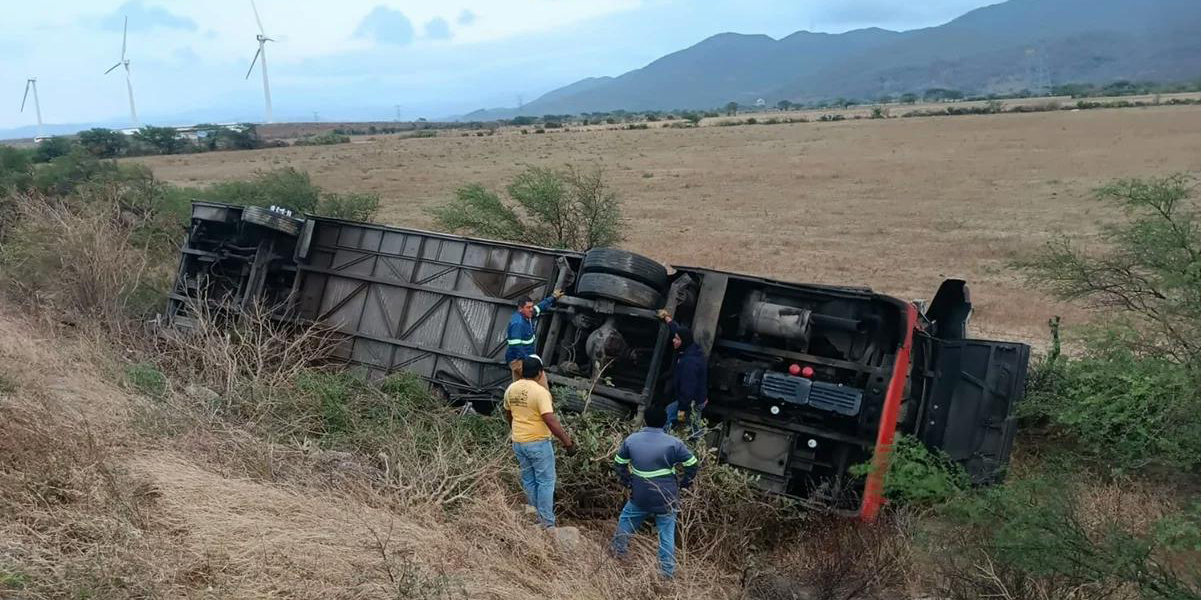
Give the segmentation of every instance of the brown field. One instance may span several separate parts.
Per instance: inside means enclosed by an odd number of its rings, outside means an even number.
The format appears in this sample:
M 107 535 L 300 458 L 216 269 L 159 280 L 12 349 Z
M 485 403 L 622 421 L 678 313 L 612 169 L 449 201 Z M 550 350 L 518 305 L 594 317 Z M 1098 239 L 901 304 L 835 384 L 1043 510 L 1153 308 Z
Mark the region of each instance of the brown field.
M 523 135 L 512 129 L 485 138 L 444 131 L 438 138 L 364 137 L 342 146 L 304 147 L 140 159 L 166 180 L 190 186 L 249 176 L 258 170 L 290 166 L 309 171 L 317 183 L 330 190 L 376 192 L 383 197 L 380 221 L 424 228 L 432 224 L 424 209 L 448 199 L 459 185 L 476 182 L 499 188 L 526 165 L 600 166 L 624 200 L 630 223 L 627 247 L 667 263 L 734 270 L 794 281 L 863 285 L 906 298 L 928 298 L 945 276 L 963 276 L 973 283 L 976 334 L 1041 341 L 1049 315 L 1064 314 L 1071 323 L 1085 318 L 1081 309 L 1057 305 L 1029 289 L 1007 264 L 1060 231 L 1093 236 L 1109 214 L 1090 197 L 1092 188 L 1116 178 L 1154 175 L 1201 168 L 1201 106 L 1162 107 L 1134 109 L 903 119 L 635 131 L 594 130 Z

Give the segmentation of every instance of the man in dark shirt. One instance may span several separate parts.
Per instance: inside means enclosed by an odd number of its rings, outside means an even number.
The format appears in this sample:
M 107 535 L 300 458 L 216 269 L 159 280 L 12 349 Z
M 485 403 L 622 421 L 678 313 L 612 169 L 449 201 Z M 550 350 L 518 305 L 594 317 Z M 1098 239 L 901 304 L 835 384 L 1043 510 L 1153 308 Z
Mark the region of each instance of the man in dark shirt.
M 666 416 L 662 408 L 650 407 L 644 413 L 645 427 L 624 439 L 615 457 L 616 472 L 621 480 L 632 492 L 619 517 L 617 530 L 612 542 L 612 549 L 619 557 L 627 554 L 629 537 L 648 519 L 653 518 L 659 535 L 658 555 L 662 574 L 670 579 L 675 573 L 675 528 L 679 502 L 679 490 L 690 486 L 699 469 L 698 461 L 681 440 L 665 432 Z M 677 476 L 675 465 L 683 467 L 683 476 Z
M 673 346 L 678 352 L 673 378 L 672 401 L 666 408 L 669 428 L 678 421 L 688 423 L 690 427 L 690 439 L 695 439 L 702 434 L 702 412 L 708 401 L 707 380 L 707 358 L 699 345 L 695 341 L 690 330 L 676 323 L 667 311 L 661 310 L 659 315 L 671 329 Z

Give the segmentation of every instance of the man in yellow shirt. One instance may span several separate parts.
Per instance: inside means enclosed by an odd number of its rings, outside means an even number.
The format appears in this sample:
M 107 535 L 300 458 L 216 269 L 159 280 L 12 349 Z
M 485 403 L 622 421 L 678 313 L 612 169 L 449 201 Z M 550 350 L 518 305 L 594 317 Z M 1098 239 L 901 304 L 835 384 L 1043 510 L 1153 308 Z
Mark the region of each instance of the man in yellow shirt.
M 513 449 L 521 470 L 521 481 L 529 505 L 535 507 L 541 524 L 547 528 L 555 526 L 554 504 L 555 470 L 555 458 L 551 439 L 552 435 L 560 441 L 566 450 L 570 451 L 573 446 L 571 438 L 562 427 L 553 411 L 551 393 L 538 382 L 542 372 L 542 363 L 537 357 L 527 357 L 523 359 L 521 378 L 509 386 L 504 395 L 504 415 L 511 426 Z

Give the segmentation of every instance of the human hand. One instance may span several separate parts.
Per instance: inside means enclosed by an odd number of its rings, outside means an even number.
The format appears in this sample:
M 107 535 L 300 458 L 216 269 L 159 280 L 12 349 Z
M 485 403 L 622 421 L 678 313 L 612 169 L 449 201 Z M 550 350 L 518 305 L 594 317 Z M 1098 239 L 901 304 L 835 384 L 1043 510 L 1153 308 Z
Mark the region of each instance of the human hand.
M 564 291 L 560 289 L 555 289 L 552 294 L 552 297 L 557 300 L 561 298 L 565 295 Z
M 657 311 L 657 316 L 666 323 L 670 323 L 672 321 L 671 314 L 665 309 L 661 309 Z

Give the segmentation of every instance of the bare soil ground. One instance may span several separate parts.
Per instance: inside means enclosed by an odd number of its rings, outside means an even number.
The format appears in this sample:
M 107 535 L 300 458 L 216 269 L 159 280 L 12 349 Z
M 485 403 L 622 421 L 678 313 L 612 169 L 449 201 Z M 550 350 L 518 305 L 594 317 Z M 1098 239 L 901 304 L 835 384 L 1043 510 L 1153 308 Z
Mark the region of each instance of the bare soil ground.
M 430 227 L 427 208 L 451 198 L 456 187 L 476 181 L 499 189 L 526 165 L 600 166 L 623 198 L 629 222 L 627 247 L 670 264 L 720 268 L 794 281 L 863 285 L 906 298 L 929 298 L 944 277 L 963 276 L 973 283 L 977 335 L 1041 341 L 1049 315 L 1064 314 L 1070 323 L 1085 319 L 1081 309 L 1057 305 L 1027 287 L 1007 264 L 1061 231 L 1089 238 L 1105 222 L 1107 212 L 1091 197 L 1091 189 L 1116 178 L 1146 176 L 1201 168 L 1201 106 L 1159 107 L 1101 110 L 678 129 L 569 131 L 538 134 L 507 130 L 485 137 L 445 131 L 437 138 L 363 137 L 346 146 L 289 148 L 140 159 L 166 180 L 190 186 L 249 176 L 259 170 L 290 166 L 309 171 L 317 183 L 330 190 L 376 192 L 383 198 L 380 220 L 389 224 Z

